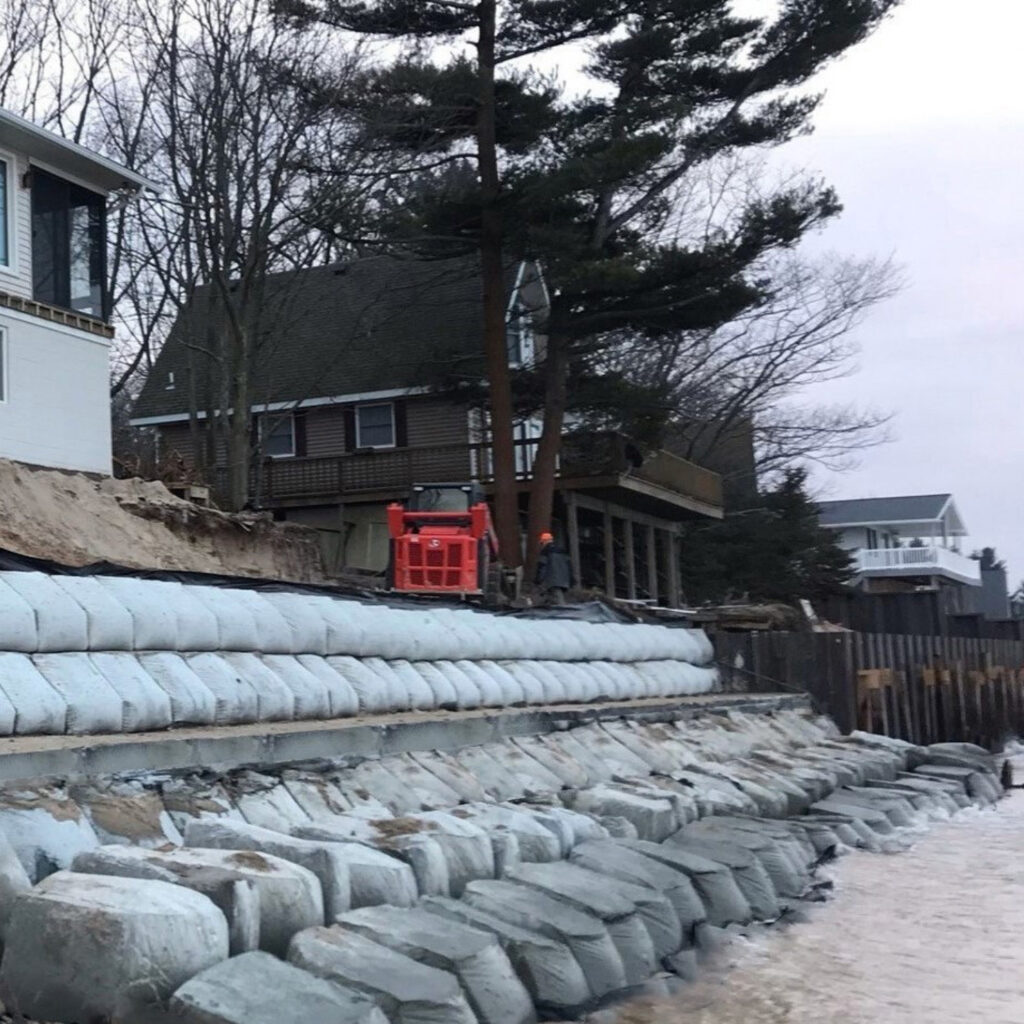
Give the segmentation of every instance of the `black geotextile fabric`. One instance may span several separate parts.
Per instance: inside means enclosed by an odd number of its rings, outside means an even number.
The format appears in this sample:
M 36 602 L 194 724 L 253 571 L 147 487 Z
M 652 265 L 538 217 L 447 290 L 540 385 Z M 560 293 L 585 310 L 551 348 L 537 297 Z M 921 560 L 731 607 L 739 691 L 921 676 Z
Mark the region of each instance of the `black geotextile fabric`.
M 540 607 L 525 609 L 486 609 L 460 600 L 433 596 L 404 596 L 344 585 L 291 582 L 265 578 L 162 569 L 149 570 L 134 568 L 107 561 L 98 561 L 82 566 L 71 566 L 55 561 L 28 556 L 0 547 L 0 571 L 21 572 L 39 572 L 51 575 L 82 576 L 117 576 L 269 592 L 308 593 L 386 605 L 390 607 L 424 609 L 431 607 L 449 607 L 515 617 L 539 619 L 568 619 L 598 623 L 609 622 L 631 624 L 634 620 L 601 601 L 594 601 L 550 608 Z

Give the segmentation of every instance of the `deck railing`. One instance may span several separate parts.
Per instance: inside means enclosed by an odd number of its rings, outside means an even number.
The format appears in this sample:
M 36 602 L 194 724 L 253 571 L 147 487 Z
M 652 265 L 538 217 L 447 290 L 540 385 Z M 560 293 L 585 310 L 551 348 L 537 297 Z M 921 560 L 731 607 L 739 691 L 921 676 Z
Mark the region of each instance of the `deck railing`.
M 947 573 L 966 580 L 980 583 L 980 565 L 978 561 L 966 557 L 960 553 L 937 545 L 918 547 L 861 549 L 856 552 L 855 560 L 858 571 L 864 573 L 895 573 L 907 575 L 917 572 L 921 575 L 942 575 Z
M 469 480 L 490 482 L 493 462 L 489 443 L 463 443 L 350 452 L 340 455 L 267 459 L 253 469 L 250 483 L 252 495 L 259 505 L 272 505 L 278 501 L 323 497 L 353 497 L 391 492 L 400 497 L 415 483 Z M 644 455 L 625 436 L 612 433 L 569 434 L 564 438 L 559 463 L 559 477 L 576 481 L 594 479 L 609 484 L 631 478 L 719 508 L 722 503 L 721 478 L 715 473 L 663 450 Z M 537 439 L 517 440 L 516 467 L 519 480 L 529 479 L 537 447 Z

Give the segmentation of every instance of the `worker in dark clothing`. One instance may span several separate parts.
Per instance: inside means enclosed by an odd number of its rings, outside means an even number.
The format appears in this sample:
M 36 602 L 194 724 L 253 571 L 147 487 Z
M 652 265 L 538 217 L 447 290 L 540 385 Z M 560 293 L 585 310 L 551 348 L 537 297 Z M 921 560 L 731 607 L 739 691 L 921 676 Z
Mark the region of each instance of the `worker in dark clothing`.
M 553 534 L 546 532 L 540 535 L 540 549 L 534 582 L 539 588 L 547 605 L 564 605 L 566 593 L 574 585 L 571 561 L 567 552 L 555 543 Z

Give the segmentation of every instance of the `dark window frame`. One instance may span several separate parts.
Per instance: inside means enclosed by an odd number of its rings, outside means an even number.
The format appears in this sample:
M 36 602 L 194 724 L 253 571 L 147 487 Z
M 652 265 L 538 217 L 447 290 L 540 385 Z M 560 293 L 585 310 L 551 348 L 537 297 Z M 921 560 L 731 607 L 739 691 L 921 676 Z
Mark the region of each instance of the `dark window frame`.
M 37 301 L 109 323 L 111 313 L 111 299 L 107 275 L 107 212 L 105 196 L 59 175 L 34 165 L 31 170 L 32 204 L 31 222 L 33 298 Z M 75 230 L 75 211 L 85 210 L 85 228 L 88 246 L 85 256 L 90 290 L 88 306 L 72 295 L 72 284 L 76 263 L 71 249 Z M 98 289 L 98 310 L 92 301 L 94 289 Z
M 396 410 L 396 403 L 393 401 L 364 402 L 355 406 L 354 413 L 355 441 L 357 449 L 390 450 L 398 447 L 398 428 Z M 364 444 L 362 437 L 362 428 L 359 415 L 367 408 L 389 407 L 390 411 L 391 441 L 386 444 Z
M 4 243 L 0 251 L 0 271 L 10 274 L 16 272 L 16 250 L 17 246 L 16 231 L 16 205 L 17 201 L 15 180 L 16 164 L 12 155 L 6 151 L 0 151 L 0 187 L 3 191 L 0 203 L 0 233 Z
M 257 428 L 261 454 L 264 458 L 281 459 L 298 457 L 298 438 L 296 426 L 296 418 L 293 412 L 287 413 L 265 413 L 257 416 Z M 286 426 L 290 428 L 291 446 L 291 451 L 274 453 L 266 450 L 265 426 L 269 424 L 270 430 L 266 437 L 270 437 Z

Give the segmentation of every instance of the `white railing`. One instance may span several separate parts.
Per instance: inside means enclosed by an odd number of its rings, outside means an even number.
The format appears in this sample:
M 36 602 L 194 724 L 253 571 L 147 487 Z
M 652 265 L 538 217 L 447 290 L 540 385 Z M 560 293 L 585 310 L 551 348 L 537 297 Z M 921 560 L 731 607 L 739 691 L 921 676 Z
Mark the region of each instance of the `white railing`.
M 980 583 L 980 567 L 978 562 L 959 553 L 939 546 L 873 549 L 859 549 L 854 555 L 857 571 L 862 573 L 881 574 L 890 573 L 904 575 L 949 575 L 966 582 Z

